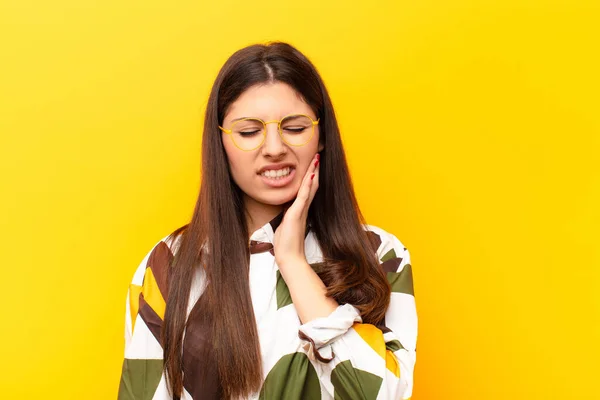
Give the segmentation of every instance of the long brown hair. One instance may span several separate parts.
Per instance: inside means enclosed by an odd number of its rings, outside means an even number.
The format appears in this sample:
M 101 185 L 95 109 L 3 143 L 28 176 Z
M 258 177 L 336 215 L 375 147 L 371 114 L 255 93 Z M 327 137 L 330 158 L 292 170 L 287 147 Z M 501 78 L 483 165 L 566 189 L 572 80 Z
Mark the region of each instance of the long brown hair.
M 165 371 L 169 388 L 177 398 L 183 391 L 182 335 L 187 326 L 199 317 L 208 322 L 210 349 L 204 349 L 216 366 L 220 395 L 225 398 L 246 396 L 261 389 L 262 380 L 261 356 L 257 329 L 248 282 L 249 260 L 248 236 L 241 190 L 232 180 L 219 128 L 229 107 L 242 93 L 253 85 L 274 82 L 286 83 L 297 91 L 320 119 L 320 139 L 324 145 L 321 160 L 319 188 L 310 206 L 308 220 L 322 250 L 324 261 L 317 271 L 328 289 L 327 294 L 341 304 L 350 303 L 359 309 L 364 323 L 381 324 L 389 303 L 390 287 L 378 263 L 375 252 L 363 227 L 364 221 L 356 200 L 333 106 L 325 86 L 314 65 L 293 46 L 281 41 L 248 46 L 234 53 L 226 62 L 218 74 L 211 91 L 206 109 L 202 145 L 202 176 L 199 196 L 190 223 L 173 232 L 172 237 L 182 236 L 169 276 L 169 290 L 162 334 Z M 203 270 L 207 285 L 201 297 L 202 309 L 186 316 L 192 281 L 199 265 Z

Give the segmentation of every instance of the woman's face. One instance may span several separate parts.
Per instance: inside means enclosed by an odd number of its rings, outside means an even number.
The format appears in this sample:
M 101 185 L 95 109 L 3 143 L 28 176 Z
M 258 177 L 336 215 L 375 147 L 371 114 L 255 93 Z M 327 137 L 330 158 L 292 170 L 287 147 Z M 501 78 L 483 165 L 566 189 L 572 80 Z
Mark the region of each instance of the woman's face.
M 291 146 L 283 141 L 278 131 L 277 123 L 266 124 L 266 138 L 261 146 L 251 151 L 243 151 L 235 145 L 230 134 L 222 133 L 223 142 L 234 182 L 238 185 L 248 198 L 259 203 L 272 206 L 281 205 L 294 199 L 311 161 L 317 152 L 321 151 L 319 125 L 315 126 L 314 134 L 308 143 L 302 146 Z M 222 124 L 225 129 L 231 128 L 233 119 L 245 117 L 255 117 L 267 122 L 280 119 L 291 114 L 305 114 L 316 120 L 316 116 L 308 104 L 304 102 L 293 88 L 285 83 L 276 82 L 249 87 L 236 101 L 231 104 Z M 280 178 L 269 177 L 269 175 L 275 175 L 279 170 Z M 265 173 L 269 170 L 276 171 Z M 289 170 L 289 176 L 285 175 Z

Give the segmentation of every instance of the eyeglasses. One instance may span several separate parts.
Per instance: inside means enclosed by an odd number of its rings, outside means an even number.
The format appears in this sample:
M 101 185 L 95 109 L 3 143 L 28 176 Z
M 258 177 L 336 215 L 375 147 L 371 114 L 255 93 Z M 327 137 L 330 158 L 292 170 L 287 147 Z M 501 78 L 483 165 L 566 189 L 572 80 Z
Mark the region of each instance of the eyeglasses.
M 280 120 L 275 120 L 266 122 L 258 118 L 242 118 L 234 122 L 228 130 L 220 126 L 219 127 L 223 132 L 230 135 L 235 146 L 244 151 L 251 151 L 261 146 L 264 142 L 266 138 L 266 125 L 272 123 L 278 123 L 278 131 L 283 141 L 290 146 L 302 146 L 309 142 L 314 134 L 315 127 L 319 122 L 320 118 L 315 121 L 310 116 L 303 114 L 293 114 L 284 117 Z

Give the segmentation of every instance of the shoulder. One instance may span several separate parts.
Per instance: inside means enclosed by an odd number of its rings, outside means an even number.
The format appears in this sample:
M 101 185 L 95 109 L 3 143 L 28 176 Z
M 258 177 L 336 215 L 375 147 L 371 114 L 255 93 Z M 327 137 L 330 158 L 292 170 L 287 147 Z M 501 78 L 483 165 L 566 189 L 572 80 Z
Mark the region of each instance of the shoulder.
M 172 261 L 181 243 L 182 237 L 181 232 L 184 227 L 181 227 L 156 241 L 145 254 L 135 271 L 131 282 L 132 284 L 142 286 L 148 273 L 145 269 L 150 269 L 154 278 L 160 286 L 166 286 L 167 272 Z
M 378 258 L 381 262 L 394 258 L 398 258 L 409 259 L 409 251 L 403 242 L 394 234 L 378 226 L 367 224 L 362 224 L 365 230 L 373 247 L 376 251 Z

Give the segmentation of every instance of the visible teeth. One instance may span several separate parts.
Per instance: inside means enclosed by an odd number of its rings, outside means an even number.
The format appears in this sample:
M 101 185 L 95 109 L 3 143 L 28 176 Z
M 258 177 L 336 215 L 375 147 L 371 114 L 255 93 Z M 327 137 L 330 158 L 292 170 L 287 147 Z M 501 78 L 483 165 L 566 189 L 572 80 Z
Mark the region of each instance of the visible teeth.
M 266 177 L 275 179 L 279 179 L 286 176 L 291 172 L 291 167 L 287 167 L 279 170 L 268 170 L 261 173 L 261 175 Z

